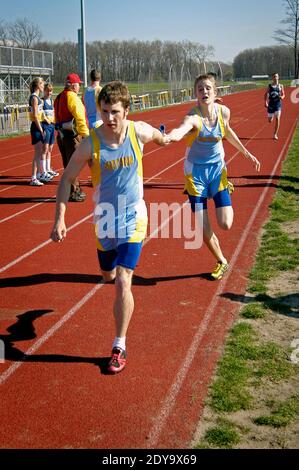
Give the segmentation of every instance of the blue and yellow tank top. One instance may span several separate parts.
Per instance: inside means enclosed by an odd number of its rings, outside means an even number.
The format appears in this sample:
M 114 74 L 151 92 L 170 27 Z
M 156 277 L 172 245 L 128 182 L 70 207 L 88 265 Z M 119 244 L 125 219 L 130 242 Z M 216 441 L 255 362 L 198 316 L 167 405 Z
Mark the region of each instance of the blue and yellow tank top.
M 54 123 L 54 109 L 53 100 L 50 98 L 43 100 L 43 116 L 44 116 L 51 122 L 49 123 Z
M 95 225 L 101 218 L 105 218 L 106 226 L 105 233 L 111 233 L 111 239 L 115 232 L 115 238 L 122 238 L 131 241 L 136 241 L 134 235 L 140 224 L 146 224 L 147 218 L 146 207 L 143 198 L 143 185 L 142 152 L 137 138 L 133 121 L 129 121 L 128 124 L 127 134 L 122 144 L 117 148 L 112 148 L 106 145 L 104 141 L 99 138 L 95 129 L 91 129 L 92 157 L 91 173 L 93 186 L 95 190 L 94 197 L 95 208 L 94 217 Z M 103 242 L 101 233 L 96 233 L 98 240 L 100 240 L 106 250 L 110 245 Z M 120 237 L 121 233 L 126 235 Z
M 224 150 L 222 140 L 225 134 L 225 128 L 223 118 L 221 105 L 215 104 L 214 108 L 217 118 L 215 126 L 212 128 L 208 128 L 205 124 L 202 116 L 198 107 L 195 107 L 190 113 L 191 115 L 195 114 L 198 115 L 199 123 L 199 128 L 194 132 L 187 136 L 187 145 L 186 156 L 188 161 L 195 164 L 203 164 L 218 163 L 224 159 Z
M 35 93 L 32 93 L 29 98 L 29 117 L 30 121 L 34 122 L 33 109 L 32 104 L 32 100 L 34 96 L 37 98 L 38 102 L 38 109 L 37 116 L 39 121 L 42 121 L 43 115 L 43 102 L 39 96 Z

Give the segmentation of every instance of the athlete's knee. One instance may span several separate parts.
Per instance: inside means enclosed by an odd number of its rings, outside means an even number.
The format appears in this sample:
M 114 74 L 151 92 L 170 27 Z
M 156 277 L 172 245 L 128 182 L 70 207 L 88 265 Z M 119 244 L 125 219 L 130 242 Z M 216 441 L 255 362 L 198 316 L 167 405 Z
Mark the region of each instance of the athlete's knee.
M 219 223 L 218 223 L 221 229 L 226 230 L 230 230 L 230 229 L 232 226 L 233 220 L 227 219 L 225 220 L 219 221 Z
M 102 278 L 105 283 L 114 281 L 116 277 L 116 271 L 114 270 L 112 271 L 102 271 Z
M 220 207 L 216 209 L 216 213 L 218 225 L 221 229 L 225 230 L 229 230 L 231 228 L 233 221 L 234 214 L 232 206 L 223 206 L 225 207 Z
M 118 291 L 125 292 L 129 290 L 131 290 L 132 279 L 133 271 L 130 269 L 120 266 L 118 266 L 116 270 L 116 287 Z

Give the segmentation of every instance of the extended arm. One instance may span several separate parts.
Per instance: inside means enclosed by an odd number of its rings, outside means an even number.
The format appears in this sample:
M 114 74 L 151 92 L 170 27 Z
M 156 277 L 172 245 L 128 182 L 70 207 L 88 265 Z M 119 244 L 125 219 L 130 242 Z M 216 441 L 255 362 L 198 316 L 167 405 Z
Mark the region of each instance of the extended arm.
M 225 107 L 223 110 L 223 113 L 225 125 L 225 136 L 230 143 L 236 148 L 247 158 L 251 160 L 254 165 L 256 170 L 260 172 L 260 164 L 259 160 L 246 149 L 241 142 L 236 134 L 230 126 L 229 123 L 230 113 L 229 109 Z
M 145 144 L 152 141 L 158 145 L 163 146 L 170 142 L 169 141 L 168 137 L 164 135 L 157 129 L 143 121 L 139 121 L 135 123 L 135 127 L 138 137 L 142 143 L 143 144 Z
M 168 135 L 169 140 L 174 142 L 179 141 L 187 134 L 192 130 L 196 128 L 198 128 L 198 116 L 194 115 L 186 115 L 182 123 L 179 127 L 172 130 Z

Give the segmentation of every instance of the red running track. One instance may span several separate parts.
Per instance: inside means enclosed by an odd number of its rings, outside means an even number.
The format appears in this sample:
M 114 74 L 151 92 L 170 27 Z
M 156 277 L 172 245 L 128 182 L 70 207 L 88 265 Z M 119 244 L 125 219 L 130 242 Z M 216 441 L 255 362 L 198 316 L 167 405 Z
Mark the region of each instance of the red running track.
M 128 363 L 124 372 L 115 376 L 105 375 L 105 369 L 114 333 L 112 309 L 115 286 L 100 284 L 91 220 L 92 200 L 87 169 L 81 176 L 88 196 L 86 202 L 69 204 L 67 215 L 68 235 L 64 243 L 57 245 L 48 240 L 54 214 L 57 180 L 42 187 L 30 187 L 28 183 L 31 170 L 32 150 L 28 136 L 0 141 L 1 252 L 0 269 L 2 291 L 0 308 L 1 338 L 5 345 L 5 362 L 0 364 L 1 406 L 0 444 L 2 448 L 188 448 L 200 417 L 205 397 L 228 331 L 240 307 L 238 300 L 244 295 L 249 271 L 253 262 L 262 225 L 268 217 L 268 207 L 278 182 L 282 162 L 287 152 L 299 116 L 299 106 L 291 103 L 289 89 L 285 98 L 279 142 L 273 141 L 273 125 L 268 124 L 263 106 L 263 89 L 225 97 L 224 101 L 232 110 L 231 124 L 248 149 L 261 160 L 261 171 L 258 175 L 249 162 L 225 141 L 229 175 L 236 189 L 232 197 L 235 214 L 234 226 L 228 233 L 215 227 L 225 254 L 230 261 L 230 270 L 221 282 L 210 282 L 208 274 L 214 266 L 214 260 L 205 247 L 198 250 L 184 250 L 184 238 L 147 238 L 134 280 L 135 310 L 127 337 Z M 146 145 L 144 159 L 145 199 L 148 205 L 153 202 L 184 203 L 187 198 L 182 194 L 184 142 L 163 148 Z M 169 130 L 178 125 L 191 103 L 134 115 L 132 119 L 142 119 L 156 126 L 163 122 Z M 54 168 L 61 167 L 57 147 L 54 152 Z

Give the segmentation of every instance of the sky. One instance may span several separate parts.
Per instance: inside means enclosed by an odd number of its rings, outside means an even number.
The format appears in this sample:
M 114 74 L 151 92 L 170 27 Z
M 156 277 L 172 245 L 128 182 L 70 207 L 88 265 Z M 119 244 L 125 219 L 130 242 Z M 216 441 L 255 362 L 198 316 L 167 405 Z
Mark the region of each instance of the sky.
M 91 42 L 97 40 L 103 41 L 115 39 L 120 40 L 134 39 L 148 41 L 159 39 L 163 41 L 180 41 L 187 40 L 213 46 L 215 50 L 213 59 L 217 61 L 231 62 L 238 53 L 245 49 L 274 45 L 278 44 L 273 37 L 275 29 L 282 28 L 280 21 L 285 17 L 285 8 L 283 0 L 141 0 L 113 0 L 109 1 L 97 0 L 85 0 L 85 13 L 86 41 Z M 1 0 L 0 18 L 7 22 L 13 22 L 17 19 L 27 17 L 34 23 L 39 25 L 43 35 L 42 40 L 47 41 L 58 42 L 66 40 L 77 41 L 77 31 L 81 26 L 81 0 L 51 0 L 45 3 L 34 0 L 17 0 L 7 1 Z

